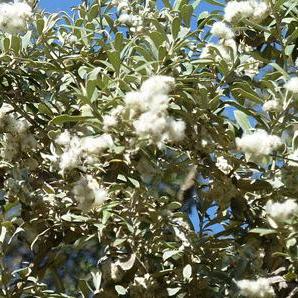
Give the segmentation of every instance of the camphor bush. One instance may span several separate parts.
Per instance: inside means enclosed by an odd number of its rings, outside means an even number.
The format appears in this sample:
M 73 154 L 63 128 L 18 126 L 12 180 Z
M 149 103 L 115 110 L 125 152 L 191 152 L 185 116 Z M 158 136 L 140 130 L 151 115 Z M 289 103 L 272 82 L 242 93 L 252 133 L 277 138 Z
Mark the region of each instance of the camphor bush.
M 74 7 L 73 16 L 65 13 L 49 14 L 41 11 L 34 1 L 0 3 L 1 50 L 0 59 L 0 148 L 1 226 L 0 233 L 1 255 L 1 297 L 270 297 L 296 297 L 298 293 L 297 281 L 298 253 L 297 249 L 298 177 L 298 47 L 298 6 L 296 0 L 205 1 L 210 4 L 211 12 L 202 12 L 201 1 L 159 1 L 97 0 Z M 187 214 L 192 212 L 194 227 Z M 197 206 L 199 221 L 195 222 Z M 196 194 L 197 205 L 193 201 Z

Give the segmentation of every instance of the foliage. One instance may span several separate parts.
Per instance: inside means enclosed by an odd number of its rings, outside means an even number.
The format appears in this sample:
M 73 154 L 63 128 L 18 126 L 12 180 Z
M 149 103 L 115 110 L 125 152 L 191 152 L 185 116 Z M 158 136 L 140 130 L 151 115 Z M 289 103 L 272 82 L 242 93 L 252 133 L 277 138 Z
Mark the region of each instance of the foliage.
M 1 198 L 1 297 L 78 297 L 79 293 L 84 297 L 121 297 L 237 297 L 240 293 L 236 281 L 266 277 L 278 297 L 293 297 L 297 291 L 298 252 L 297 247 L 298 147 L 297 119 L 298 91 L 290 83 L 297 73 L 297 46 L 298 8 L 295 0 L 268 0 L 266 14 L 261 18 L 240 18 L 227 24 L 236 36 L 228 42 L 214 36 L 219 29 L 210 32 L 213 22 L 222 21 L 224 5 L 216 0 L 206 1 L 215 7 L 211 12 L 198 13 L 200 1 L 121 1 L 98 1 L 94 0 L 76 7 L 72 16 L 65 13 L 48 14 L 35 8 L 26 32 L 13 34 L 1 32 L 0 112 L 1 148 L 0 170 Z M 197 172 L 193 181 L 199 200 L 200 231 L 196 234 L 183 208 L 186 188 L 181 187 L 194 168 Z M 153 93 L 160 89 L 160 97 Z

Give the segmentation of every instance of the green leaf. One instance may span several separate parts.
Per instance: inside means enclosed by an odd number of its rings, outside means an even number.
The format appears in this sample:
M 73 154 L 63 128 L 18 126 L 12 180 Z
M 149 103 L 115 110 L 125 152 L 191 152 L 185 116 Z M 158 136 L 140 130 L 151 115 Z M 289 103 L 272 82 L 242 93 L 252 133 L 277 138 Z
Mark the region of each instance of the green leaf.
M 163 254 L 163 260 L 165 261 L 170 258 L 171 258 L 176 255 L 180 254 L 180 251 L 176 250 L 167 250 L 169 251 L 165 251 Z
M 112 65 L 117 75 L 118 74 L 119 74 L 120 69 L 121 65 L 120 52 L 118 51 L 107 51 L 107 54 L 109 61 Z
M 119 295 L 124 295 L 128 292 L 127 291 L 123 286 L 119 285 L 115 285 L 115 289 Z
M 248 132 L 253 128 L 250 123 L 248 115 L 239 110 L 235 110 L 237 111 L 234 111 L 234 115 L 236 120 L 239 125 L 243 130 L 243 131 Z
M 19 53 L 19 52 L 21 48 L 21 41 L 20 37 L 16 35 L 12 35 L 11 38 L 10 48 L 14 50 L 15 53 Z
M 167 205 L 167 209 L 172 210 L 176 210 L 180 208 L 181 208 L 182 204 L 179 202 L 171 202 L 171 203 Z
M 4 242 L 7 231 L 7 228 L 4 226 L 1 227 L 0 239 L 0 243 L 3 243 Z
M 192 268 L 190 264 L 187 264 L 183 269 L 183 275 L 184 279 L 189 280 L 192 274 Z
M 173 6 L 173 10 L 180 11 L 180 9 L 183 5 L 187 4 L 188 1 L 186 0 L 176 0 Z
M 193 11 L 193 7 L 190 5 L 184 5 L 181 10 L 181 15 L 186 26 L 190 26 L 190 23 Z
M 25 50 L 28 46 L 30 44 L 32 33 L 32 31 L 27 31 L 25 35 L 21 37 L 22 41 L 22 50 Z
M 173 38 L 176 39 L 180 30 L 181 25 L 181 21 L 180 17 L 175 17 L 172 22 L 172 26 L 171 29 Z
M 36 28 L 39 35 L 41 35 L 43 32 L 45 26 L 45 22 L 44 19 L 40 18 L 38 20 L 37 18 L 36 24 Z
M 167 288 L 167 291 L 169 296 L 173 296 L 177 294 L 181 289 L 180 287 L 175 287 L 177 288 Z
M 261 235 L 259 236 L 270 235 L 268 234 L 273 234 L 277 233 L 277 231 L 272 229 L 259 228 L 255 228 L 251 230 L 250 229 L 250 233 L 256 233 Z
M 49 125 L 61 125 L 65 123 L 72 122 L 78 122 L 87 120 L 92 118 L 94 117 L 78 116 L 74 116 L 63 114 L 64 115 L 60 115 L 52 119 L 49 123 Z

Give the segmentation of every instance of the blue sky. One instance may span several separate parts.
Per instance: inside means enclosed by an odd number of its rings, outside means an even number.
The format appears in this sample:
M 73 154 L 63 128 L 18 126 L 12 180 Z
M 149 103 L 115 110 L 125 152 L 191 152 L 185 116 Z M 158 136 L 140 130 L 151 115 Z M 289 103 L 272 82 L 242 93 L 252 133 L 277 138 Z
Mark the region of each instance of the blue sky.
M 82 1 L 78 0 L 40 0 L 39 4 L 41 8 L 42 8 L 50 12 L 57 12 L 63 10 L 69 10 L 71 7 L 76 5 L 80 3 Z
M 63 10 L 68 10 L 73 6 L 77 5 L 83 1 L 80 0 L 40 0 L 39 3 L 40 7 L 50 12 L 57 12 Z M 206 10 L 209 11 L 215 8 L 217 6 L 211 5 L 209 4 L 204 1 L 203 0 L 199 7 L 199 10 L 202 11 Z M 220 0 L 219 2 L 223 2 L 225 1 Z

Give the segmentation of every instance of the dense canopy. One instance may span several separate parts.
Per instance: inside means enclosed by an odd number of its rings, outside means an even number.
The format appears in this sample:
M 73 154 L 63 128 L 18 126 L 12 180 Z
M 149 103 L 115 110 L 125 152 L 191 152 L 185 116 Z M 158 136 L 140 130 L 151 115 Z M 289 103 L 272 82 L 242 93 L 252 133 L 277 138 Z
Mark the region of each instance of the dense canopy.
M 263 297 L 296 297 L 298 293 L 298 113 L 298 5 L 296 0 L 244 0 L 240 1 L 198 0 L 161 0 L 95 0 L 83 2 L 70 13 L 65 12 L 50 14 L 40 9 L 36 1 L 0 1 L 0 246 L 1 297 Z M 210 12 L 201 9 L 204 2 L 209 4 Z

